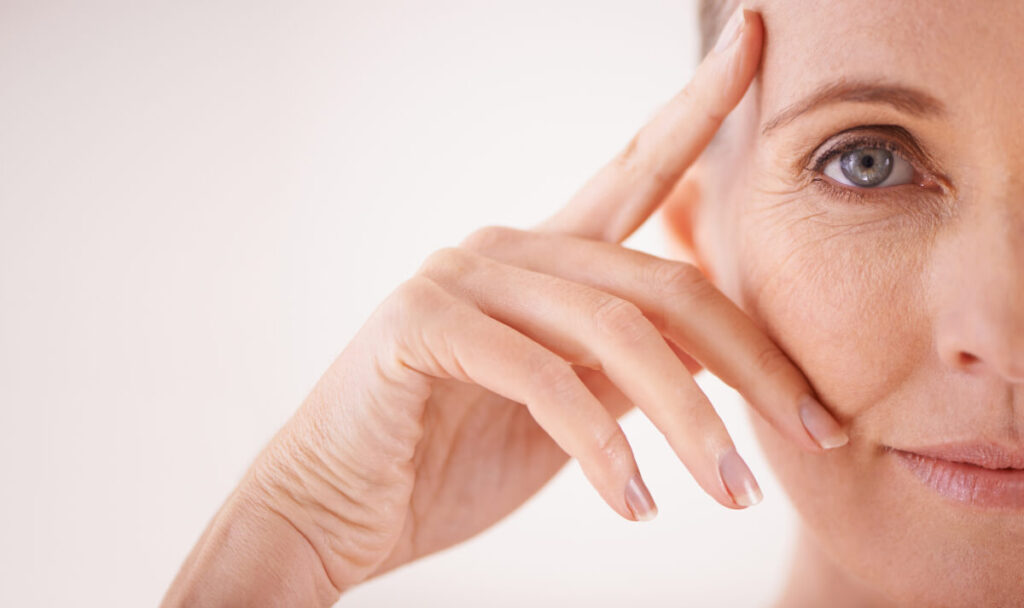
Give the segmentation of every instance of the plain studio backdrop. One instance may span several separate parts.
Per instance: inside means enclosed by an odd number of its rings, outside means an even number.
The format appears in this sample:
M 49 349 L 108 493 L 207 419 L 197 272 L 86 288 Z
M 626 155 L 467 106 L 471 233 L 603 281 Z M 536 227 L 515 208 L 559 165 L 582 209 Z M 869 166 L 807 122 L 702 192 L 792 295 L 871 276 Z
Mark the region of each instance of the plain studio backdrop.
M 240 1 L 7 2 L 0 3 L 0 470 L 5 499 L 0 507 L 0 605 L 143 606 L 157 604 L 188 551 L 251 461 L 382 299 L 437 248 L 455 244 L 477 226 L 500 223 L 526 229 L 561 205 L 692 75 L 697 58 L 696 6 L 683 0 L 600 2 L 591 0 L 288 2 Z M 795 517 L 759 450 L 737 394 L 704 371 L 698 376 L 764 488 L 764 502 L 744 512 L 725 509 L 702 492 L 654 426 L 636 410 L 622 420 L 661 513 L 652 523 L 626 522 L 605 505 L 574 461 L 511 517 L 467 542 L 401 568 L 343 595 L 341 606 L 764 606 L 777 595 L 788 568 Z M 658 214 L 625 245 L 664 256 L 668 250 Z

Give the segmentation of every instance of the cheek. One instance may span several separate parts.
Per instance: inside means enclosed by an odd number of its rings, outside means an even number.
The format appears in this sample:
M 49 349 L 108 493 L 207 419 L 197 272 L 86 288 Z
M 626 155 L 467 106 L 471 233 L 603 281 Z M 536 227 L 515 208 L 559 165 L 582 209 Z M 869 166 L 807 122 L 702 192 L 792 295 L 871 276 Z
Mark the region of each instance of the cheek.
M 923 293 L 933 232 L 903 221 L 882 209 L 856 208 L 806 197 L 751 197 L 749 210 L 735 218 L 737 253 L 734 298 L 805 373 L 818 394 L 847 427 L 852 440 L 845 449 L 813 455 L 793 446 L 748 407 L 759 443 L 803 523 L 829 557 L 860 579 L 896 598 L 941 600 L 951 589 L 936 583 L 935 571 L 959 572 L 952 587 L 984 589 L 984 569 L 968 565 L 989 563 L 962 547 L 965 535 L 984 539 L 974 530 L 966 532 L 928 504 L 914 509 L 895 488 L 891 465 L 878 445 L 889 429 L 915 425 L 914 409 L 899 401 L 911 396 L 899 393 L 911 375 L 922 374 L 933 348 Z
M 816 392 L 844 423 L 857 423 L 857 417 L 885 399 L 886 395 L 908 377 L 929 353 L 930 343 L 922 279 L 931 239 L 928 231 L 911 227 L 885 210 L 830 202 L 806 196 L 768 197 L 751 203 L 752 209 L 738 223 L 740 247 L 736 300 L 804 371 Z

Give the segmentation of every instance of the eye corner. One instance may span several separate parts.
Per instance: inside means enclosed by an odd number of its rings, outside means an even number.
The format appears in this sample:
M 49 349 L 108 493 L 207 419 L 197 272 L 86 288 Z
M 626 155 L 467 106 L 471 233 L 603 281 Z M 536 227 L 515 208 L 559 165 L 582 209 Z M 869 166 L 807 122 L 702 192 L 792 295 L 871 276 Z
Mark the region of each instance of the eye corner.
M 950 179 L 945 176 L 935 172 L 929 171 L 920 171 L 921 177 L 920 183 L 916 184 L 924 189 L 938 194 L 950 196 L 951 195 L 955 196 L 956 192 L 956 188 Z

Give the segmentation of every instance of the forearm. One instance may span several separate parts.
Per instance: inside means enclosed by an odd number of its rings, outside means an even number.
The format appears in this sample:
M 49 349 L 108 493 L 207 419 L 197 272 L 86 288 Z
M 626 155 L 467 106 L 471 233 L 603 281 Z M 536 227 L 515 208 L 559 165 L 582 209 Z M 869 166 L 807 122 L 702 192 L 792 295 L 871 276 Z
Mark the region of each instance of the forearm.
M 317 553 L 304 535 L 284 516 L 264 502 L 239 489 L 234 492 L 212 520 L 180 570 L 163 601 L 163 607 L 191 606 L 332 606 L 341 594 L 333 585 Z

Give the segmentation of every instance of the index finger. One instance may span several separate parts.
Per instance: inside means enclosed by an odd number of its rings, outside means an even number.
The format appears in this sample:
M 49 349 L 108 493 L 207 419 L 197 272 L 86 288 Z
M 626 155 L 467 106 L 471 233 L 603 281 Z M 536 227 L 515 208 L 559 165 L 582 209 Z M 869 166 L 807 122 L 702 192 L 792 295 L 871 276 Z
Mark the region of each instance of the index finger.
M 763 25 L 759 14 L 740 6 L 724 27 L 716 46 L 700 64 L 692 80 L 664 106 L 655 115 L 633 138 L 623 150 L 585 184 L 563 208 L 537 226 L 535 230 L 559 232 L 613 242 L 621 242 L 640 226 L 655 210 L 689 166 L 703 150 L 728 114 L 742 98 L 753 78 L 760 60 L 763 35 Z

